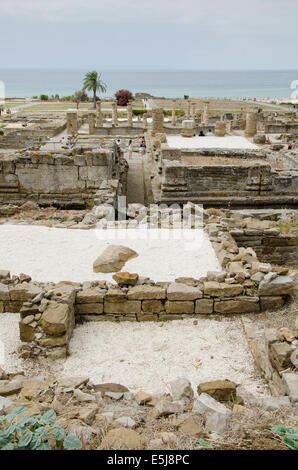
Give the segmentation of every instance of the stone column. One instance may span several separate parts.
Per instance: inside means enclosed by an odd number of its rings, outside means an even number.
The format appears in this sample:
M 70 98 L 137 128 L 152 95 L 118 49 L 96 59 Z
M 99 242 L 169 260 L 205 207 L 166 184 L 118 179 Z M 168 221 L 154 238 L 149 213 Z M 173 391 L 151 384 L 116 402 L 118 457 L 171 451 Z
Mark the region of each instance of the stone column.
M 143 124 L 144 130 L 147 130 L 148 125 L 147 120 L 147 113 L 144 113 L 143 116 Z
M 97 110 L 96 111 L 96 127 L 102 127 L 103 125 L 103 118 L 101 108 L 101 101 L 98 101 L 96 105 Z
M 116 127 L 118 126 L 117 108 L 117 102 L 113 102 L 112 105 L 112 125 Z
M 193 120 L 185 120 L 182 123 L 181 137 L 193 137 L 195 132 L 194 133 L 195 121 Z
M 89 132 L 90 135 L 92 135 L 94 134 L 95 124 L 95 113 L 93 112 L 89 112 L 88 115 Z
M 257 132 L 257 114 L 254 112 L 248 112 L 246 118 L 246 122 L 245 135 L 248 137 L 253 137 Z
M 127 106 L 127 115 L 128 121 L 127 123 L 128 127 L 132 127 L 133 126 L 132 113 L 132 103 L 128 103 Z
M 190 118 L 190 102 L 191 101 L 187 100 L 186 116 L 186 120 L 189 120 Z
M 226 132 L 226 125 L 224 121 L 217 121 L 215 125 L 215 136 L 220 137 L 221 137 L 225 136 Z
M 73 110 L 67 112 L 67 133 L 69 136 L 73 136 L 77 135 L 78 131 L 78 118 L 77 111 Z
M 158 133 L 163 132 L 163 123 L 164 119 L 163 110 L 162 108 L 157 108 L 152 110 L 152 132 L 154 133 Z
M 203 119 L 202 123 L 205 125 L 208 125 L 209 121 L 209 103 L 211 102 L 207 101 L 204 101 L 203 115 Z
M 172 126 L 176 126 L 176 103 L 177 102 L 173 101 L 172 112 Z
M 191 117 L 194 121 L 195 120 L 196 114 L 195 107 L 196 109 L 196 103 L 191 103 Z

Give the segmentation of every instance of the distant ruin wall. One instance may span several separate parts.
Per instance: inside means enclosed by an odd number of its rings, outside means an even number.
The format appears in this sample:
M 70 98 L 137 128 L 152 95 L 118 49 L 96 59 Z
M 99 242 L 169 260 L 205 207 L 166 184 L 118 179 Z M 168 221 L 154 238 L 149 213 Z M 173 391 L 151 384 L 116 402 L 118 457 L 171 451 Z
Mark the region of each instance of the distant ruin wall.
M 17 156 L 3 157 L 0 161 L 0 204 L 19 204 L 31 199 L 41 205 L 54 205 L 69 206 L 76 205 L 92 207 L 95 194 L 100 188 L 103 181 L 112 178 L 112 168 L 114 163 L 113 152 L 88 152 L 82 155 L 69 156 L 62 154 L 56 154 L 37 152 L 24 156 Z
M 257 202 L 260 204 L 270 204 L 286 202 L 293 204 L 297 204 L 298 198 L 298 174 L 290 173 L 286 176 L 272 170 L 270 165 L 262 164 L 225 165 L 195 166 L 186 165 L 176 162 L 164 161 L 160 201 L 175 202 L 182 202 L 186 200 L 202 203 L 241 204 L 253 204 Z

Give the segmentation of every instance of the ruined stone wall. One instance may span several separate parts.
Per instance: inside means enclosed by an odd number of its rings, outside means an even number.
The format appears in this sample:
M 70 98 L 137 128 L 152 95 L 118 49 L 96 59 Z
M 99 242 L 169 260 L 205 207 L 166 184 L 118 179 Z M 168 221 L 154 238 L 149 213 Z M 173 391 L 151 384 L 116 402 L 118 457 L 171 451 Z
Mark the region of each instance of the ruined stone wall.
M 266 124 L 265 125 L 265 133 L 279 134 L 286 133 L 296 135 L 298 135 L 298 123 L 280 124 L 268 123 Z
M 163 164 L 160 200 L 164 201 L 183 202 L 187 200 L 200 203 L 221 204 L 238 204 L 242 205 L 255 204 L 279 204 L 284 203 L 297 204 L 298 186 L 298 179 L 296 173 L 290 173 L 286 176 L 279 172 L 272 170 L 271 166 L 266 164 L 245 162 L 241 165 L 189 165 L 174 161 L 163 160 Z
M 0 161 L 0 203 L 22 204 L 27 200 L 34 201 L 41 205 L 55 205 L 68 207 L 77 206 L 92 207 L 95 195 L 100 188 L 103 181 L 113 177 L 113 166 L 115 162 L 113 152 L 99 151 L 90 151 L 85 153 L 72 155 L 66 154 L 54 154 L 42 152 L 28 152 L 22 155 L 3 156 Z

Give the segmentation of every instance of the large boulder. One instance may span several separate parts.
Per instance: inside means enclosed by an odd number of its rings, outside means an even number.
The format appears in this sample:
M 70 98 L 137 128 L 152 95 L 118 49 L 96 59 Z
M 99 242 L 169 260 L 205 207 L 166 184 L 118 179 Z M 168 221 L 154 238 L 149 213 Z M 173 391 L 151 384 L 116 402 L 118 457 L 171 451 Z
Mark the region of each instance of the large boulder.
M 108 273 L 120 271 L 128 260 L 133 259 L 139 255 L 133 250 L 127 247 L 119 245 L 109 245 L 103 252 L 95 261 L 93 265 L 93 271 L 96 272 Z

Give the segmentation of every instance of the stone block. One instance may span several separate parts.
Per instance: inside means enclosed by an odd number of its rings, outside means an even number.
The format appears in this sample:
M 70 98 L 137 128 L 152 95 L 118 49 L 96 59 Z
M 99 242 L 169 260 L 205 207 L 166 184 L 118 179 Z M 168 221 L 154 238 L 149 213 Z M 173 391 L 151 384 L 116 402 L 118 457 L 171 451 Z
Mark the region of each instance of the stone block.
M 278 371 L 279 371 L 283 370 L 287 368 L 291 365 L 291 355 L 293 350 L 290 345 L 286 342 L 275 342 L 271 344 L 270 345 L 271 359 L 274 365 Z
M 204 314 L 209 314 L 213 313 L 213 306 L 214 302 L 213 299 L 200 299 L 195 301 L 195 313 Z
M 87 303 L 77 304 L 76 307 L 76 314 L 80 315 L 91 314 L 102 314 L 103 312 L 103 303 L 99 302 L 100 303 Z
M 52 335 L 59 335 L 67 332 L 68 327 L 70 322 L 70 310 L 68 305 L 63 303 L 59 303 L 54 301 L 50 301 L 45 310 L 42 316 L 42 320 L 41 321 L 43 329 L 47 334 Z
M 225 283 L 219 283 L 215 281 L 209 281 L 204 283 L 204 293 L 211 296 L 216 297 L 225 297 L 236 296 L 242 294 L 243 290 L 243 286 L 239 284 L 234 284 L 230 285 Z
M 261 295 L 260 300 L 261 311 L 266 311 L 266 310 L 270 311 L 277 310 L 283 307 L 285 302 L 283 297 L 279 296 L 262 296 Z
M 206 393 L 218 401 L 231 401 L 235 400 L 236 396 L 236 385 L 234 382 L 227 380 L 215 380 L 217 381 L 212 381 L 200 383 L 197 389 L 199 395 L 202 393 Z
M 194 313 L 194 302 L 192 301 L 166 301 L 165 306 L 166 313 L 171 314 L 189 314 Z
M 240 313 L 260 312 L 260 306 L 257 298 L 246 298 L 242 297 L 244 298 L 240 300 L 227 300 L 215 301 L 214 306 L 214 312 L 219 313 L 225 313 L 229 314 L 237 313 L 242 314 Z
M 104 304 L 104 312 L 108 314 L 136 314 L 141 313 L 141 302 L 139 301 L 135 301 L 115 302 L 105 301 Z
M 129 289 L 127 296 L 129 300 L 161 300 L 166 298 L 166 290 L 163 288 L 157 286 L 143 285 L 138 285 Z
M 179 283 L 171 283 L 168 288 L 167 290 L 167 294 L 168 300 L 173 301 L 189 301 L 193 300 L 200 299 L 203 297 L 203 293 L 200 289 L 196 287 L 192 287 L 185 284 Z
M 164 306 L 161 300 L 145 300 L 143 301 L 142 302 L 142 312 L 147 313 L 159 313 L 163 311 L 164 311 Z
M 104 289 L 94 288 L 89 288 L 89 289 L 78 291 L 76 297 L 76 303 L 79 304 L 92 303 L 96 303 L 103 302 L 106 291 Z
M 293 279 L 288 276 L 279 276 L 274 279 L 268 282 L 264 279 L 259 286 L 259 295 L 269 296 L 284 295 L 293 293 L 294 285 Z

